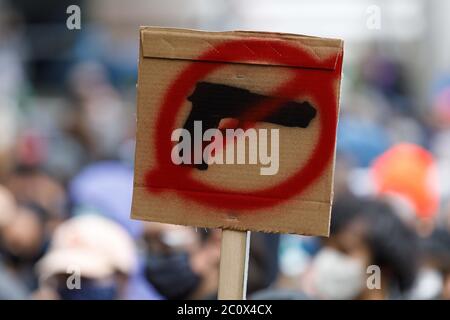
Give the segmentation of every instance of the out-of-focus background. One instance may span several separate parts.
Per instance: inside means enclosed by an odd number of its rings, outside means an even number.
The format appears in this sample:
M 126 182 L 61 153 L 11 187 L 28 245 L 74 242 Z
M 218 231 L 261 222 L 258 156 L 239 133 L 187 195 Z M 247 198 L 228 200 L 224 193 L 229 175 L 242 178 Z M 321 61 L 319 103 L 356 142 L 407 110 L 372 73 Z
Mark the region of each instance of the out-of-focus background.
M 253 299 L 450 299 L 450 34 L 450 2 L 445 0 L 369 0 L 318 0 L 310 1 L 288 0 L 215 0 L 56 1 L 0 0 L 0 299 L 211 299 L 216 297 L 221 232 L 129 220 L 133 168 L 138 41 L 138 26 L 143 25 L 179 27 L 218 31 L 239 29 L 288 32 L 345 39 L 345 54 L 335 182 L 335 198 L 330 238 L 252 234 L 248 294 Z

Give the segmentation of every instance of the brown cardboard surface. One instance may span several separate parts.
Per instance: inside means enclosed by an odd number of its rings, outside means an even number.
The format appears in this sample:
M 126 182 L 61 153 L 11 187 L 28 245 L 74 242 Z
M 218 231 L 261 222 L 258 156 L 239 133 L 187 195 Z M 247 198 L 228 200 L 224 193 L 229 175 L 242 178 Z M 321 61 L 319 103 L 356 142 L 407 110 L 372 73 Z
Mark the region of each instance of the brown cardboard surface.
M 177 182 L 153 181 L 147 174 L 159 166 L 157 152 L 160 141 L 155 137 L 165 99 L 171 99 L 168 93 L 181 73 L 190 66 L 220 64 L 214 71 L 206 74 L 200 81 L 246 89 L 255 94 L 270 96 L 279 85 L 293 80 L 293 72 L 300 75 L 305 83 L 313 83 L 326 78 L 332 85 L 323 87 L 324 95 L 331 95 L 333 99 L 329 105 L 322 106 L 307 128 L 288 127 L 266 122 L 256 122 L 255 128 L 279 129 L 280 141 L 280 155 L 279 170 L 276 175 L 264 176 L 259 174 L 260 165 L 210 165 L 206 171 L 191 169 L 190 174 L 191 178 L 204 184 L 222 188 L 220 192 L 214 191 L 214 196 L 225 204 L 237 202 L 264 203 L 283 197 L 283 191 L 255 196 L 251 192 L 278 186 L 304 168 L 317 146 L 323 118 L 331 114 L 337 118 L 343 51 L 343 42 L 339 40 L 277 33 L 265 33 L 238 31 L 234 32 L 208 32 L 164 28 L 142 27 L 139 66 L 137 128 L 132 218 L 151 221 L 202 227 L 218 227 L 239 230 L 292 233 L 311 235 L 328 235 L 332 197 L 332 188 L 334 164 L 335 127 L 327 139 L 331 139 L 332 155 L 318 177 L 299 193 L 263 207 L 231 209 L 226 206 L 208 204 L 195 200 L 197 196 L 208 198 L 203 191 L 190 186 L 182 179 Z M 308 53 L 311 59 L 261 59 L 264 54 L 279 56 L 284 54 L 276 44 L 280 42 Z M 194 85 L 184 99 L 180 111 L 173 115 L 176 129 L 182 127 L 192 109 L 192 103 L 186 98 L 194 89 Z M 237 44 L 236 52 L 247 52 L 244 59 L 234 60 L 229 53 L 221 51 L 221 44 L 232 41 Z M 305 91 L 294 100 L 298 102 L 309 101 L 314 107 L 319 101 L 320 94 Z M 264 45 L 253 46 L 251 41 L 256 40 Z M 203 55 L 209 51 L 218 51 L 216 55 Z M 315 87 L 321 88 L 318 82 Z

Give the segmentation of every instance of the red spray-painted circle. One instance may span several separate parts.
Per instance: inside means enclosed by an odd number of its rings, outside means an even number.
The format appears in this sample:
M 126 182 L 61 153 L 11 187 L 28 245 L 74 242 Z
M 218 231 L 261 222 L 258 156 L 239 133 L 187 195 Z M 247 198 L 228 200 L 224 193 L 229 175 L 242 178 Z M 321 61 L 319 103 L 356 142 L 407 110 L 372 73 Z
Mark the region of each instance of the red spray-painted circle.
M 203 79 L 210 73 L 230 63 L 237 63 L 251 60 L 276 63 L 290 66 L 299 64 L 306 65 L 324 66 L 329 64 L 329 60 L 321 60 L 313 53 L 278 40 L 245 39 L 228 41 L 220 44 L 198 57 L 196 61 L 188 65 L 168 87 L 164 97 L 160 111 L 157 116 L 154 136 L 157 166 L 149 171 L 145 176 L 146 187 L 149 192 L 160 192 L 168 189 L 186 198 L 211 207 L 232 210 L 254 210 L 274 206 L 301 193 L 321 176 L 334 154 L 337 120 L 337 102 L 335 80 L 339 78 L 341 70 L 341 63 L 333 70 L 322 70 L 318 72 L 309 72 L 299 68 L 289 68 L 294 77 L 277 88 L 271 95 L 294 100 L 306 94 L 314 101 L 313 105 L 318 111 L 320 122 L 320 132 L 317 143 L 305 165 L 283 182 L 265 189 L 254 191 L 233 191 L 206 184 L 193 178 L 190 174 L 192 167 L 174 165 L 171 160 L 171 152 L 173 145 L 171 135 L 175 127 L 176 116 L 197 82 Z M 277 106 L 268 106 L 261 113 L 267 112 Z M 226 61 L 226 63 L 209 62 L 205 61 Z

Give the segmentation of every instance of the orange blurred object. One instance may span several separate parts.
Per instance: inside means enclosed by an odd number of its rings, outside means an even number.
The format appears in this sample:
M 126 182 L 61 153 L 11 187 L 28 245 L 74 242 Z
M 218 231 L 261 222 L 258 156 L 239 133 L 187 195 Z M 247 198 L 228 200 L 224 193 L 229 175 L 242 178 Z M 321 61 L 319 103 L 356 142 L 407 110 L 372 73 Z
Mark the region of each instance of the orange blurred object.
M 407 199 L 413 206 L 419 218 L 430 218 L 437 214 L 439 203 L 438 183 L 437 178 L 436 165 L 432 154 L 423 148 L 415 144 L 401 143 L 391 148 L 375 160 L 372 167 L 374 180 L 377 191 L 381 194 L 394 194 Z

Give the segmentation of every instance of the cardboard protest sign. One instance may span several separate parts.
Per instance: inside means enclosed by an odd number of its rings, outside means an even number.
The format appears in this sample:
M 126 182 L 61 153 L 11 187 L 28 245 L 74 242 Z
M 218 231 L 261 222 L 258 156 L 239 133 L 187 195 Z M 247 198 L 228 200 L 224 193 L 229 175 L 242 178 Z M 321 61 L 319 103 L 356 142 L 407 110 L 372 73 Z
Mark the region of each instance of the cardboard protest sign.
M 153 221 L 202 227 L 218 227 L 237 230 L 292 233 L 311 235 L 328 235 L 331 205 L 337 122 L 343 51 L 343 42 L 339 40 L 275 33 L 245 32 L 206 32 L 163 28 L 143 27 L 140 31 L 140 51 L 137 108 L 137 130 L 132 218 Z

